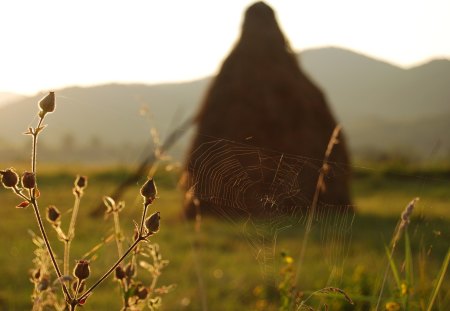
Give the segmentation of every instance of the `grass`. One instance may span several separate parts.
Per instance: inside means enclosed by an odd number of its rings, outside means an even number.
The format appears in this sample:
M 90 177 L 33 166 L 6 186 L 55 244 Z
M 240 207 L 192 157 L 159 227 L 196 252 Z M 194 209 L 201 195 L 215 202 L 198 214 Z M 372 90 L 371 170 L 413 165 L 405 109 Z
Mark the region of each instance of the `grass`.
M 357 171 L 352 185 L 358 212 L 353 222 L 351 239 L 348 250 L 341 249 L 336 261 L 323 260 L 325 254 L 334 250 L 324 248 L 323 237 L 318 230 L 312 232 L 298 288 L 306 294 L 330 285 L 344 289 L 357 304 L 353 307 L 345 303 L 343 298 L 338 295 L 331 300 L 319 295 L 312 298 L 312 302 L 327 302 L 331 309 L 364 310 L 376 299 L 375 289 L 382 276 L 387 263 L 384 246 L 388 244 L 404 206 L 415 196 L 421 197 L 409 228 L 413 261 L 422 285 L 431 287 L 440 270 L 448 249 L 450 236 L 450 214 L 447 209 L 450 201 L 450 179 L 443 175 L 432 175 L 422 179 L 414 175 L 395 172 L 394 176 L 378 170 Z M 202 303 L 207 304 L 208 310 L 277 310 L 278 297 L 277 284 L 281 277 L 279 272 L 283 265 L 281 251 L 286 251 L 295 260 L 301 245 L 304 228 L 300 226 L 281 232 L 276 241 L 275 257 L 262 259 L 252 248 L 243 234 L 244 223 L 233 223 L 216 219 L 203 219 L 199 234 L 195 233 L 194 224 L 182 219 L 181 212 L 182 193 L 176 189 L 177 175 L 165 173 L 155 175 L 160 191 L 160 198 L 152 209 L 161 211 L 161 231 L 150 240 L 160 245 L 163 257 L 169 259 L 170 263 L 161 276 L 160 284 L 176 284 L 178 288 L 164 297 L 163 310 L 202 310 Z M 72 245 L 72 259 L 80 257 L 113 231 L 112 218 L 105 221 L 89 217 L 90 211 L 98 205 L 103 195 L 108 194 L 127 172 L 126 168 L 97 168 L 77 167 L 63 170 L 49 166 L 40 169 L 39 183 L 41 194 L 40 202 L 41 208 L 54 203 L 63 213 L 64 220 L 67 224 L 73 200 L 71 191 L 74 175 L 78 173 L 89 176 L 89 186 L 86 190 L 81 207 L 76 237 Z M 20 202 L 9 192 L 1 188 L 0 196 L 0 310 L 30 310 L 30 296 L 32 285 L 26 275 L 31 267 L 33 245 L 27 230 L 37 231 L 31 209 L 17 210 L 13 207 Z M 109 279 L 95 292 L 84 309 L 88 310 L 119 309 L 120 299 L 111 299 L 111 292 L 120 295 L 117 286 Z M 132 232 L 133 220 L 139 221 L 141 209 L 138 185 L 128 190 L 125 196 L 126 208 L 121 214 L 121 224 L 125 232 Z M 113 241 L 100 249 L 92 261 L 91 269 L 95 279 L 101 272 L 99 267 L 109 266 L 117 257 L 116 247 Z M 450 281 L 443 277 L 440 291 L 436 296 L 435 310 L 446 310 L 450 308 Z M 396 281 L 390 277 L 387 282 L 385 302 L 396 297 Z M 55 251 L 62 257 L 62 245 L 55 241 Z M 401 263 L 402 250 L 394 255 L 394 259 Z M 269 250 L 266 255 L 272 253 L 275 244 L 268 241 Z M 50 237 L 56 238 L 49 227 Z M 399 244 L 398 249 L 405 248 Z

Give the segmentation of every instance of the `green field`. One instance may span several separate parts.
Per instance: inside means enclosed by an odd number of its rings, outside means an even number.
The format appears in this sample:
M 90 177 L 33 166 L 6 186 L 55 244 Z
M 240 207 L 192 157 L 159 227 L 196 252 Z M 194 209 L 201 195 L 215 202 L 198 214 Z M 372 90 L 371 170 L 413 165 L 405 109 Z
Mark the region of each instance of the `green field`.
M 372 168 L 358 168 L 353 180 L 353 194 L 357 212 L 342 221 L 331 216 L 313 228 L 302 264 L 297 263 L 304 238 L 305 226 L 303 222 L 289 227 L 282 225 L 291 221 L 280 219 L 276 223 L 259 220 L 252 224 L 221 219 L 203 219 L 199 230 L 195 231 L 195 223 L 184 219 L 181 215 L 182 194 L 176 187 L 178 175 L 157 172 L 155 178 L 159 186 L 159 198 L 151 207 L 161 212 L 161 230 L 150 240 L 159 244 L 164 258 L 170 260 L 159 280 L 160 285 L 176 284 L 176 288 L 164 297 L 162 310 L 278 310 L 281 303 L 279 285 L 283 278 L 299 271 L 297 286 L 304 300 L 311 292 L 330 286 L 341 288 L 351 297 L 355 305 L 348 304 L 341 295 L 316 295 L 307 302 L 315 308 L 326 303 L 331 310 L 371 310 L 375 305 L 380 282 L 388 266 L 385 252 L 404 206 L 415 197 L 420 197 L 408 229 L 411 245 L 414 276 L 407 293 L 410 298 L 410 310 L 420 310 L 428 303 L 435 280 L 450 245 L 450 177 L 446 168 L 419 171 Z M 88 215 L 101 201 L 102 196 L 108 194 L 128 173 L 127 169 L 113 168 L 94 169 L 86 167 L 72 168 L 43 167 L 39 182 L 41 196 L 39 200 L 42 211 L 48 204 L 55 204 L 63 213 L 63 228 L 67 227 L 73 202 L 71 190 L 76 172 L 89 176 L 89 185 L 83 198 L 71 258 L 77 259 L 113 232 L 113 219 L 95 218 Z M 29 310 L 32 287 L 29 277 L 34 246 L 27 230 L 38 231 L 32 209 L 19 210 L 14 208 L 21 201 L 3 187 L 0 191 L 0 310 Z M 98 288 L 88 300 L 84 310 L 119 310 L 120 302 L 118 285 L 110 278 Z M 133 220 L 138 221 L 141 214 L 141 205 L 138 184 L 128 190 L 124 198 L 126 206 L 121 215 L 121 226 L 127 237 L 132 234 Z M 93 282 L 117 257 L 116 245 L 113 240 L 99 249 L 91 260 L 92 276 L 87 282 Z M 401 296 L 390 269 L 379 310 L 384 310 L 387 302 L 400 301 Z M 447 274 L 434 305 L 434 310 L 450 310 L 450 282 Z M 394 255 L 402 280 L 406 272 L 402 270 L 405 255 L 405 247 L 402 238 Z M 62 243 L 58 242 L 49 224 L 47 228 L 53 240 L 57 254 L 62 258 Z M 281 255 L 284 251 L 292 257 L 293 263 L 288 265 Z M 141 273 L 142 278 L 149 282 L 149 276 Z

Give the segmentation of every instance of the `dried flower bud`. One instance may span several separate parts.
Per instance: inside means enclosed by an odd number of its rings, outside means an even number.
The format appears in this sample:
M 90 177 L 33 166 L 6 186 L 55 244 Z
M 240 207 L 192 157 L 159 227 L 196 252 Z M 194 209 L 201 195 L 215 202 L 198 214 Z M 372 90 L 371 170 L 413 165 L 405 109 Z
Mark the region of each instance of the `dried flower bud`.
M 80 280 L 88 279 L 90 272 L 89 262 L 86 260 L 79 260 L 77 262 L 73 272 L 73 275 Z
M 75 187 L 81 190 L 82 190 L 87 187 L 87 176 L 82 176 L 78 175 L 75 181 Z
M 72 289 L 74 293 L 77 291 L 78 284 L 78 280 L 74 280 L 76 281 L 72 282 Z M 81 282 L 80 287 L 78 290 L 79 293 L 83 292 L 85 288 L 85 282 Z
M 115 277 L 117 280 L 121 280 L 126 277 L 125 271 L 123 270 L 121 266 L 117 266 L 115 270 Z
M 135 295 L 141 300 L 145 300 L 147 298 L 148 294 L 148 289 L 144 286 L 142 284 L 138 284 L 136 289 L 135 291 Z
M 49 92 L 49 94 L 44 97 L 40 100 L 38 104 L 41 111 L 40 116 L 43 117 L 46 113 L 50 113 L 54 111 L 55 107 L 55 96 L 54 92 Z
M 44 291 L 49 288 L 50 282 L 48 278 L 47 277 L 43 277 L 38 284 L 37 289 L 40 291 Z
M 47 212 L 46 216 L 48 221 L 53 224 L 59 224 L 60 222 L 61 213 L 60 212 L 55 206 L 52 205 L 47 207 Z
M 13 168 L 12 168 L 1 171 L 0 170 L 1 178 L 2 176 L 1 181 L 2 183 L 5 188 L 13 188 L 18 185 L 19 178 L 18 174 L 15 172 Z
M 155 233 L 159 231 L 160 221 L 160 212 L 155 212 L 145 220 L 145 226 L 147 230 L 151 233 Z
M 126 277 L 131 278 L 135 275 L 135 269 L 133 264 L 132 263 L 128 263 L 125 267 L 125 273 Z
M 41 275 L 41 271 L 39 268 L 33 271 L 32 272 L 32 279 L 35 281 L 39 280 Z
M 31 172 L 24 172 L 22 176 L 22 181 L 21 179 L 22 185 L 23 187 L 27 189 L 31 189 L 35 188 L 36 184 L 36 181 L 35 174 Z
M 149 178 L 151 179 L 147 180 L 140 190 L 140 192 L 143 197 L 145 201 L 145 205 L 147 205 L 151 204 L 156 197 L 157 195 L 157 189 L 153 178 Z

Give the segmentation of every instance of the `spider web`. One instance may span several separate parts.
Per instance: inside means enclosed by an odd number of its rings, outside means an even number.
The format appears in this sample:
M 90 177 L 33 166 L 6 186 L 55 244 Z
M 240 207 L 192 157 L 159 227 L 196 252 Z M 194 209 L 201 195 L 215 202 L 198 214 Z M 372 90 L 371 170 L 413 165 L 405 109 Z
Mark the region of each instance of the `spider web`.
M 314 215 L 309 215 L 311 208 L 314 187 L 305 183 L 304 174 L 314 174 L 318 177 L 323 159 L 313 159 L 264 149 L 223 139 L 210 139 L 192 152 L 187 168 L 189 176 L 187 183 L 191 195 L 201 206 L 203 211 L 208 209 L 238 227 L 260 265 L 264 277 L 271 277 L 275 275 L 275 260 L 278 255 L 277 244 L 279 235 L 286 230 L 297 230 L 294 232 L 304 232 L 308 218 L 312 219 L 312 232 L 320 237 L 323 257 L 332 274 L 342 269 L 351 236 L 351 230 L 354 213 L 350 207 L 319 203 Z M 328 175 L 348 174 L 348 168 L 337 163 L 328 163 L 330 169 Z M 330 280 L 334 277 L 330 274 Z

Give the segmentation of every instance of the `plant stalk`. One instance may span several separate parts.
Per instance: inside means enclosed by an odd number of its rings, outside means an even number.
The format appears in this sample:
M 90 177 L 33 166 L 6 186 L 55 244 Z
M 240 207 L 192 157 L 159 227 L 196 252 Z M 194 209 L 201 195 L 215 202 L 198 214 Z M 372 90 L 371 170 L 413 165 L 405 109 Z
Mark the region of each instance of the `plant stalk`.
M 43 239 L 46 245 L 47 250 L 51 259 L 54 269 L 60 281 L 62 288 L 66 301 L 68 301 L 72 299 L 70 294 L 66 286 L 62 281 L 62 275 L 59 267 L 56 260 L 54 253 L 52 249 L 42 221 L 42 218 L 40 214 L 38 204 L 36 198 L 36 187 L 32 189 L 30 203 L 32 204 L 36 219 Z M 41 117 L 36 128 L 32 132 L 32 162 L 32 172 L 37 180 L 36 174 L 37 152 L 37 144 L 38 136 L 40 132 L 39 129 L 45 117 Z
M 88 297 L 90 293 L 108 277 L 115 269 L 126 257 L 130 252 L 134 250 L 134 249 L 138 244 L 140 242 L 146 239 L 142 236 L 139 236 L 133 243 L 125 252 L 115 263 L 108 271 L 104 273 L 104 275 L 93 284 L 89 289 L 84 292 L 80 298 L 76 299 L 78 302 Z
M 65 241 L 64 246 L 64 273 L 65 275 L 69 275 L 70 265 L 70 253 L 71 243 L 75 235 L 75 226 L 81 199 L 81 194 L 79 194 L 75 193 L 74 207 L 73 207 L 71 219 L 68 230 L 67 238 Z

